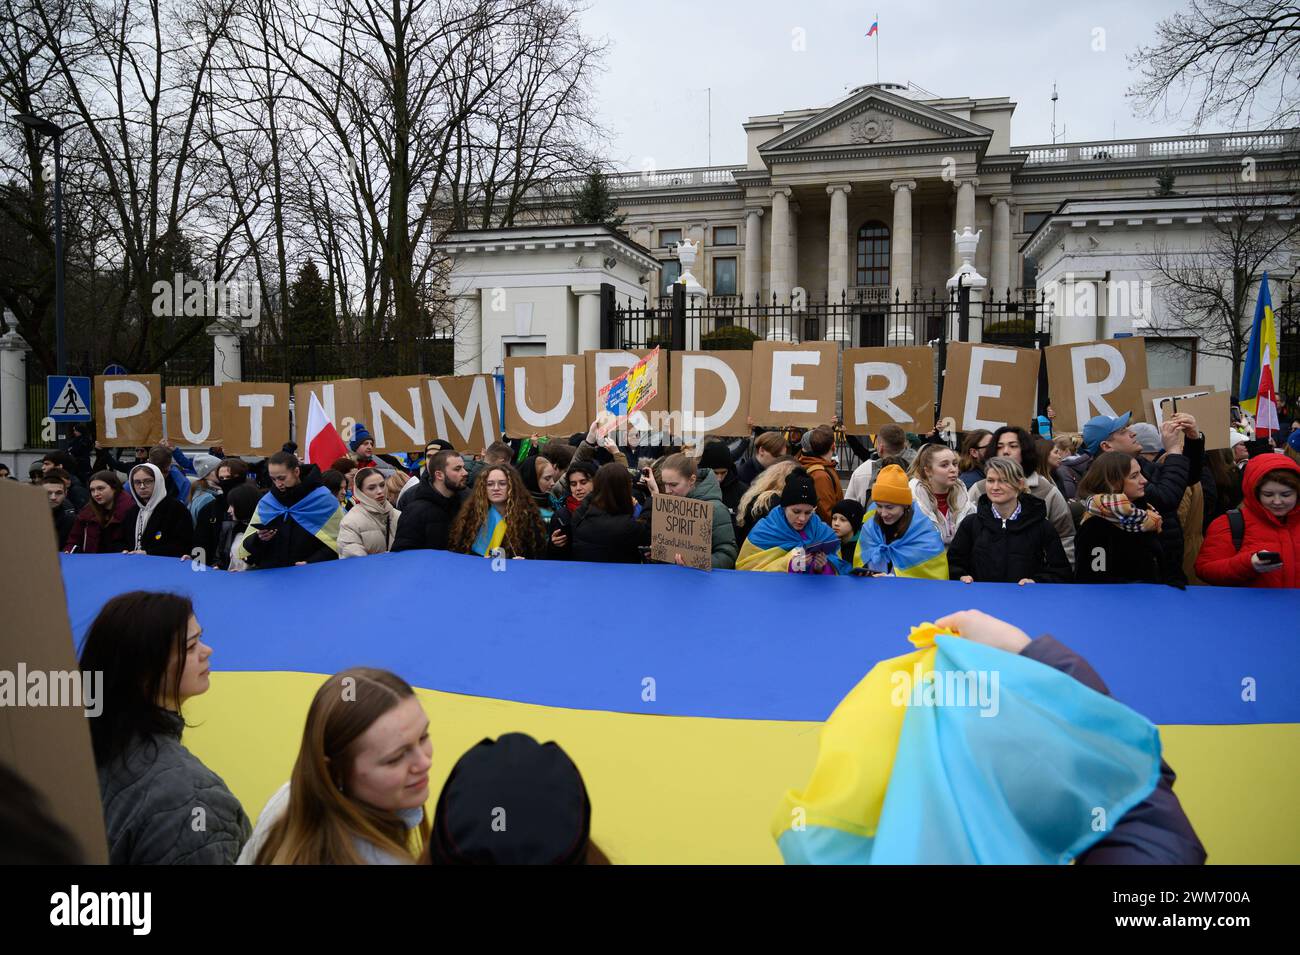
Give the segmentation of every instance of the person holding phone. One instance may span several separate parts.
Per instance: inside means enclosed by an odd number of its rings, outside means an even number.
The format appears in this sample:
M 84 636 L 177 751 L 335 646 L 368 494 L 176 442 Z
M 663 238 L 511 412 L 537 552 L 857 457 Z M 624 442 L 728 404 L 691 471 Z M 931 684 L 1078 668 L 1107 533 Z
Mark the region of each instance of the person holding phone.
M 1251 459 L 1244 469 L 1242 483 L 1243 501 L 1240 509 L 1220 516 L 1211 523 L 1195 565 L 1197 574 L 1206 583 L 1227 586 L 1290 588 L 1300 587 L 1300 515 L 1295 510 L 1300 495 L 1300 464 L 1283 455 L 1267 454 Z M 1241 532 L 1234 533 L 1234 522 Z

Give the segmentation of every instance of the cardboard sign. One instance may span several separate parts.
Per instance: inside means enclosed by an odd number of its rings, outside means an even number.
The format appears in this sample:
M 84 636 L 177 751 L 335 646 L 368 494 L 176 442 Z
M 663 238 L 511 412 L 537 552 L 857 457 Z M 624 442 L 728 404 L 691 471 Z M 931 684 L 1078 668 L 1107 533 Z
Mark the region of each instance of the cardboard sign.
M 839 344 L 834 342 L 813 342 L 802 344 L 761 341 L 754 344 L 750 402 L 750 414 L 756 426 L 813 427 L 831 422 L 836 413 L 836 392 Z
M 326 382 L 301 383 L 293 387 L 296 440 L 301 446 L 304 442 L 311 395 L 315 394 L 319 399 L 327 417 L 337 430 L 346 444 L 351 441 L 356 422 L 364 420 L 367 412 L 362 393 L 362 380 L 357 377 Z
M 501 432 L 501 411 L 498 405 L 498 393 L 493 375 L 432 377 L 426 381 L 429 410 L 426 420 L 431 438 L 437 438 L 451 442 L 455 448 L 472 453 L 480 453 L 491 443 L 499 439 Z
M 1192 415 L 1205 438 L 1205 450 L 1223 449 L 1230 447 L 1231 416 L 1230 411 L 1230 395 L 1225 391 L 1217 391 L 1207 386 L 1178 386 L 1156 389 L 1144 389 L 1141 393 L 1141 406 L 1148 416 L 1148 420 L 1158 428 L 1165 418 L 1176 411 Z
M 364 420 L 373 437 L 376 452 L 399 452 L 422 451 L 428 441 L 425 413 L 424 396 L 426 376 L 414 375 L 364 380 L 362 387 L 366 412 Z
M 289 384 L 283 383 L 225 382 L 220 387 L 220 417 L 223 433 L 223 448 L 227 455 L 269 456 L 281 450 L 283 444 L 290 440 L 288 407 L 289 403 Z
M 534 435 L 564 436 L 587 431 L 591 422 L 585 362 L 583 356 L 534 356 L 530 357 L 508 357 L 505 361 L 506 394 L 505 429 L 509 437 L 522 438 Z
M 671 352 L 671 386 L 674 410 L 681 413 L 675 417 L 673 432 L 678 435 L 713 435 L 729 437 L 748 436 L 751 430 L 746 420 L 750 404 L 749 396 L 753 359 L 750 351 L 680 352 Z
M 220 395 L 217 387 L 207 386 L 184 387 L 170 386 L 165 389 L 167 415 L 166 428 L 168 437 L 176 444 L 208 447 L 221 444 L 220 429 Z
M 10 539 L 31 545 L 0 548 L 0 606 L 4 606 L 5 622 L 0 638 L 0 668 L 13 691 L 24 694 L 24 706 L 11 699 L 0 708 L 0 761 L 37 791 L 47 813 L 78 842 L 86 864 L 108 863 L 102 804 L 90 740 L 90 717 L 102 714 L 104 685 L 101 679 L 83 684 L 77 663 L 48 502 L 43 489 L 12 481 L 0 481 L 0 522 Z M 34 677 L 39 673 L 45 688 L 44 700 L 34 700 Z M 91 705 L 87 706 L 86 689 L 90 689 Z
M 1051 346 L 1044 350 L 1051 390 L 1051 401 L 1055 416 L 1054 427 L 1057 432 L 1079 432 L 1086 421 L 1099 414 L 1117 418 L 1128 410 L 1139 416 L 1141 391 L 1147 387 L 1147 363 L 1144 339 L 1139 337 Z
M 96 432 L 100 444 L 105 447 L 141 447 L 157 445 L 162 439 L 163 433 L 161 376 L 156 375 L 95 376 L 95 412 Z
M 921 435 L 934 427 L 934 352 L 927 347 L 847 348 L 843 354 L 843 418 L 846 431 L 853 434 L 875 433 L 883 425 L 895 423 Z
M 650 390 L 643 395 L 629 396 L 629 413 L 641 410 L 649 414 L 655 412 L 667 412 L 669 408 L 668 367 L 656 358 L 653 363 L 645 361 L 653 354 L 659 352 L 657 348 L 653 350 L 589 351 L 585 353 L 587 376 L 590 389 L 595 396 L 591 412 L 592 421 L 602 409 L 601 391 L 642 362 Z
M 1034 405 L 1040 358 L 1038 350 L 953 341 L 948 347 L 940 418 L 950 419 L 953 426 L 944 430 L 969 431 L 979 429 L 995 430 L 1006 425 L 1028 426 L 1035 414 Z
M 675 555 L 680 554 L 686 566 L 709 571 L 712 567 L 712 540 L 713 506 L 710 502 L 660 493 L 652 496 L 651 537 L 651 560 L 675 564 Z

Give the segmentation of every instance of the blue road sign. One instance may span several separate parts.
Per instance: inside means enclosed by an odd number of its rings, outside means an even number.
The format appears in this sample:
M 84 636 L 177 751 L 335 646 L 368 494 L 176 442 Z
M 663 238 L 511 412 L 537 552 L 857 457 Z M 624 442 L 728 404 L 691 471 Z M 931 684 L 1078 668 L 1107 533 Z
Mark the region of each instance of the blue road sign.
M 57 422 L 88 421 L 92 419 L 90 402 L 91 388 L 91 379 L 86 377 L 52 375 L 47 377 L 48 417 Z
M 107 376 L 112 375 L 124 375 L 128 373 L 126 368 L 119 364 L 114 363 L 107 366 L 103 371 L 103 375 Z

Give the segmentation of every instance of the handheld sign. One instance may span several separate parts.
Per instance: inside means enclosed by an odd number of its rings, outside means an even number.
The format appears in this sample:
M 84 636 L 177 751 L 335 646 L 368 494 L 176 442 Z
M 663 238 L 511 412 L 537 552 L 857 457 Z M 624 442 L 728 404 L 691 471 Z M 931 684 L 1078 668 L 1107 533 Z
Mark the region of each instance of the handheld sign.
M 708 571 L 712 570 L 712 538 L 713 506 L 711 502 L 665 494 L 654 494 L 652 499 L 651 540 L 651 560 L 675 564 L 675 555 L 680 554 L 686 566 Z

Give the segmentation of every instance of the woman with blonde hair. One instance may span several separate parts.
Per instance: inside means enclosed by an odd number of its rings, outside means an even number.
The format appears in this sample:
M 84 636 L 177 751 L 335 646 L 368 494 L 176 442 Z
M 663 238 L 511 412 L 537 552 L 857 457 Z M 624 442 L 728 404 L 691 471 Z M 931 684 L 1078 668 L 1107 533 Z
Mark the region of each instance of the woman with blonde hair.
M 786 455 L 777 459 L 761 471 L 738 502 L 736 510 L 737 540 L 742 546 L 752 528 L 778 505 L 786 480 L 798 463 L 794 457 Z
M 927 444 L 921 448 L 908 471 L 909 483 L 915 509 L 933 524 L 946 548 L 950 543 L 963 519 L 975 511 L 974 499 L 960 478 L 958 456 L 952 449 L 940 444 Z
M 423 808 L 429 797 L 428 774 L 433 760 L 428 718 L 409 684 L 390 671 L 354 667 L 331 676 L 318 690 L 309 709 L 301 745 L 290 779 L 268 802 L 239 860 L 240 864 L 411 864 L 417 861 L 428 841 L 430 825 Z
M 545 557 L 547 542 L 546 529 L 536 505 L 516 470 L 509 465 L 489 465 L 477 475 L 471 495 L 461 507 L 451 527 L 448 549 L 454 552 L 489 557 L 500 548 L 508 557 L 533 559 Z

